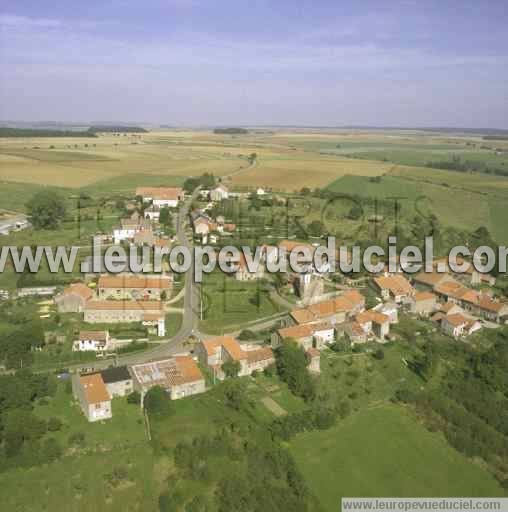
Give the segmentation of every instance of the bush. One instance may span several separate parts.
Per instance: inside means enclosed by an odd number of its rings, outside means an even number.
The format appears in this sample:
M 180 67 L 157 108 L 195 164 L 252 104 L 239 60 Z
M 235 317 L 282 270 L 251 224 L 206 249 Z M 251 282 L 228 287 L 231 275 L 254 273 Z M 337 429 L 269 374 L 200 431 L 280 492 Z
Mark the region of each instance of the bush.
M 139 392 L 135 391 L 134 391 L 128 395 L 127 398 L 127 403 L 131 404 L 138 405 L 141 403 L 141 396 Z
M 85 442 L 85 434 L 82 432 L 77 432 L 71 435 L 70 434 L 68 441 L 69 445 L 74 446 L 84 446 Z
M 383 349 L 379 348 L 373 353 L 373 357 L 378 360 L 383 360 L 385 356 Z
M 50 417 L 47 423 L 47 427 L 48 431 L 53 432 L 58 431 L 62 428 L 63 424 L 61 420 L 55 417 Z
M 149 414 L 161 416 L 166 416 L 170 414 L 172 410 L 171 401 L 169 396 L 167 392 L 162 387 L 158 386 L 154 386 L 147 392 L 144 398 L 143 404 L 144 408 Z
M 241 331 L 238 336 L 238 339 L 243 341 L 252 340 L 256 339 L 256 335 L 253 331 L 246 329 L 245 329 Z

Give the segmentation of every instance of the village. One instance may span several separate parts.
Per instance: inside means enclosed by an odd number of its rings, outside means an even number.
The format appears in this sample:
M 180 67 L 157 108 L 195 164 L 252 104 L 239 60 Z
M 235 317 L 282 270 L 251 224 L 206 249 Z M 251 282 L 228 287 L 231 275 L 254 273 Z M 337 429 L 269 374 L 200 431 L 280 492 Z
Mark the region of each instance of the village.
M 166 263 L 162 274 L 150 273 L 150 267 L 140 274 L 126 273 L 110 274 L 85 267 L 82 279 L 59 290 L 55 287 L 18 289 L 17 297 L 41 296 L 51 297 L 59 315 L 79 315 L 84 325 L 72 342 L 72 350 L 77 353 L 95 354 L 96 362 L 71 372 L 73 394 L 89 422 L 108 420 L 114 413 L 111 402 L 114 397 L 139 393 L 141 406 L 146 393 L 155 386 L 163 388 L 173 400 L 205 392 L 213 383 L 231 376 L 247 377 L 274 366 L 277 348 L 289 342 L 298 346 L 306 355 L 308 372 L 313 376 L 321 374 L 321 353 L 341 341 L 355 347 L 396 342 L 397 336 L 391 331 L 401 317 L 418 318 L 458 342 L 485 328 L 493 328 L 508 323 L 508 304 L 494 298 L 490 290 L 496 279 L 472 268 L 463 274 L 454 274 L 447 266 L 445 272 L 405 274 L 399 261 L 385 267 L 382 272 L 358 283 L 350 279 L 337 286 L 330 278 L 327 265 L 316 268 L 312 260 L 306 261 L 304 272 L 290 272 L 275 293 L 286 309 L 264 331 L 268 336 L 251 336 L 253 340 L 240 340 L 238 333 L 208 335 L 193 322 L 180 328 L 179 336 L 168 335 L 167 317 L 175 301 L 175 276 Z M 198 188 L 190 198 L 178 187 L 138 187 L 132 199 L 133 209 L 105 238 L 121 245 L 168 247 L 177 241 L 178 233 L 165 231 L 164 226 L 179 224 L 180 237 L 191 237 L 194 244 L 216 244 L 222 239 L 228 244 L 240 227 L 218 212 L 222 203 L 233 198 L 239 201 L 270 196 L 270 192 L 259 188 L 250 193 L 231 192 L 226 184 L 219 183 L 209 189 Z M 249 270 L 244 258 L 240 258 L 238 270 L 229 279 L 248 284 L 272 278 L 265 266 L 297 247 L 305 247 L 312 256 L 318 244 L 282 238 L 277 244 L 261 246 L 261 265 L 254 272 Z M 119 349 L 151 339 L 160 352 L 141 352 L 140 363 L 117 364 Z M 137 339 L 116 339 L 111 326 L 142 325 L 146 335 Z M 188 294 L 190 302 L 194 293 L 192 281 L 188 279 L 176 298 Z M 185 303 L 182 316 L 195 315 Z M 160 348 L 171 347 L 176 338 L 173 349 L 163 353 Z M 446 260 L 437 260 L 434 265 L 445 264 Z M 183 227 L 189 223 L 191 231 Z

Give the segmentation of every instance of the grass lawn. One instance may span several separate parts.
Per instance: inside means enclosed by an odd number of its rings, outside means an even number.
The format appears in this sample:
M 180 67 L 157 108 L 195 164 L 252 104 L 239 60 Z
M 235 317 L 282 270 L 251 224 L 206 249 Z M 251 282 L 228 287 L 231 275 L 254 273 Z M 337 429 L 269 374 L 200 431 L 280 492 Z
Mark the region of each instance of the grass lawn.
M 260 279 L 248 282 L 241 282 L 219 271 L 215 271 L 205 276 L 202 287 L 204 303 L 203 320 L 200 327 L 207 333 L 218 334 L 239 329 L 249 322 L 281 312 L 281 308 L 270 300 L 266 287 Z
M 474 496 L 503 496 L 503 490 L 488 472 L 475 464 L 453 449 L 440 434 L 429 432 L 399 406 L 390 405 L 363 410 L 350 416 L 335 427 L 327 431 L 305 433 L 297 436 L 290 442 L 290 448 L 312 492 L 319 497 L 324 509 L 331 512 L 339 510 L 341 497 L 398 496 L 404 497 L 419 496 Z
M 60 419 L 63 425 L 60 431 L 48 433 L 44 436 L 56 438 L 63 450 L 64 457 L 48 465 L 26 469 L 13 469 L 0 474 L 0 499 L 6 510 L 18 510 L 26 512 L 52 511 L 57 510 L 79 512 L 102 510 L 120 511 L 129 510 L 158 511 L 157 498 L 162 484 L 150 443 L 146 439 L 143 420 L 139 406 L 127 404 L 126 398 L 115 398 L 112 402 L 113 418 L 103 422 L 89 423 L 70 393 L 66 392 L 65 383 L 59 382 L 55 398 L 50 399 L 47 404 L 39 403 L 34 408 L 35 415 L 47 420 L 52 417 Z M 116 484 L 111 482 L 111 473 L 121 467 L 127 476 Z M 78 447 L 69 443 L 69 437 L 78 433 L 84 434 L 84 443 Z
M 85 433 L 85 448 L 95 450 L 111 450 L 118 447 L 147 442 L 144 429 L 143 418 L 140 408 L 132 404 L 128 404 L 125 397 L 113 398 L 112 405 L 113 417 L 106 421 L 91 423 L 87 421 L 78 404 L 73 398 L 72 394 L 66 391 L 66 386 L 63 382 L 58 385 L 56 397 L 50 399 L 47 405 L 38 404 L 35 409 L 35 413 L 46 420 L 53 416 L 63 421 L 63 429 L 50 435 L 56 438 L 64 448 L 68 445 L 68 437 L 77 433 Z
M 161 486 L 159 466 L 155 463 L 150 445 L 146 444 L 117 449 L 112 453 L 96 453 L 67 457 L 48 465 L 27 469 L 17 469 L 0 474 L 0 497 L 2 510 L 30 512 L 51 512 L 56 511 L 89 512 L 104 511 L 119 512 L 141 510 L 145 512 L 158 512 L 157 501 Z M 128 476 L 116 486 L 109 483 L 111 473 L 118 467 L 126 469 Z

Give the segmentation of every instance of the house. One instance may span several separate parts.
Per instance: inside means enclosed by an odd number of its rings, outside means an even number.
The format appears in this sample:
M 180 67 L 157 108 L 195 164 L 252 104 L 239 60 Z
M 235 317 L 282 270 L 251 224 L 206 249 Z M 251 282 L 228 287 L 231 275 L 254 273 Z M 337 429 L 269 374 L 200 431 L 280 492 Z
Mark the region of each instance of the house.
M 146 220 L 147 219 L 148 219 L 152 221 L 159 222 L 160 216 L 160 209 L 152 205 L 148 208 L 144 209 L 143 214 Z
M 135 245 L 140 246 L 146 245 L 149 246 L 153 246 L 156 238 L 152 228 L 144 229 L 139 231 L 134 234 L 133 241 Z
M 140 392 L 143 398 L 149 389 L 155 386 L 159 386 L 166 390 L 172 400 L 179 399 L 184 397 L 206 392 L 205 380 L 199 368 L 194 360 L 191 356 L 175 356 L 170 358 L 152 362 L 134 365 L 131 367 L 134 389 Z
M 82 410 L 89 422 L 93 422 L 112 418 L 111 399 L 100 372 L 94 374 L 83 375 L 73 374 L 72 381 L 73 396 L 77 399 Z
M 398 304 L 408 299 L 414 295 L 414 289 L 406 278 L 401 275 L 391 275 L 389 276 L 382 276 L 374 278 L 373 282 L 377 292 L 379 292 L 384 301 L 392 299 Z
M 414 275 L 412 279 L 414 284 L 417 290 L 424 291 L 434 291 L 435 287 L 447 281 L 454 280 L 451 276 L 445 273 L 429 272 L 421 272 Z
M 55 296 L 54 301 L 57 307 L 58 313 L 79 313 L 83 312 L 87 303 L 94 295 L 94 291 L 82 283 L 74 283 L 67 287 L 59 294 Z
M 410 309 L 411 313 L 421 316 L 427 316 L 434 312 L 438 308 L 436 295 L 430 292 L 417 292 L 412 298 L 410 302 Z
M 136 233 L 145 230 L 150 230 L 151 228 L 150 221 L 141 217 L 136 211 L 128 218 L 120 219 L 120 226 L 113 230 L 113 239 L 115 244 L 119 244 L 124 241 L 134 240 Z
M 307 323 L 315 323 L 325 321 L 333 325 L 343 323 L 348 317 L 360 312 L 365 308 L 365 299 L 362 294 L 355 290 L 350 290 L 332 299 L 325 301 L 316 303 L 303 308 L 292 310 L 290 314 L 294 322 L 298 324 Z
M 439 312 L 443 313 L 445 316 L 448 315 L 459 313 L 463 313 L 464 311 L 460 306 L 452 302 L 447 302 L 449 303 L 442 304 L 440 305 Z
M 126 396 L 133 392 L 133 379 L 126 366 L 117 366 L 102 370 L 99 372 L 105 385 L 109 395 L 112 398 Z
M 84 312 L 84 321 L 90 323 L 112 323 L 145 322 L 143 321 L 157 322 L 159 336 L 165 336 L 164 306 L 162 302 L 158 301 L 135 301 L 113 300 L 94 300 L 87 303 Z
M 389 333 L 390 329 L 390 318 L 384 314 L 371 309 L 370 310 L 359 313 L 355 318 L 356 323 L 361 326 L 361 327 L 367 335 L 367 337 L 373 336 L 379 340 L 384 340 Z
M 508 303 L 498 301 L 493 299 L 488 296 L 483 294 L 479 297 L 478 306 L 479 310 L 482 317 L 487 320 L 499 323 L 508 323 Z
M 320 351 L 316 349 L 311 347 L 306 352 L 308 364 L 307 368 L 310 373 L 318 374 L 321 373 L 320 364 Z
M 78 340 L 74 341 L 72 351 L 84 351 L 103 352 L 108 350 L 109 340 L 110 340 L 108 331 L 80 331 L 79 335 Z
M 161 337 L 165 336 L 166 332 L 165 325 L 165 315 L 163 311 L 159 313 L 144 313 L 142 321 L 142 325 L 147 327 L 149 333 Z
M 193 221 L 194 233 L 198 235 L 205 235 L 209 234 L 213 230 L 212 228 L 216 226 L 212 223 L 210 219 L 205 216 L 199 216 Z
M 215 202 L 219 202 L 225 199 L 228 199 L 229 195 L 229 193 L 228 188 L 222 183 L 218 185 L 215 188 L 210 191 L 210 199 Z
M 273 347 L 276 347 L 280 345 L 284 339 L 290 338 L 295 340 L 297 344 L 306 350 L 313 346 L 313 338 L 314 332 L 311 324 L 299 324 L 279 329 L 272 334 L 271 341 Z
M 163 294 L 168 294 L 171 288 L 172 278 L 166 275 L 148 275 L 121 274 L 117 275 L 104 275 L 99 278 L 97 286 L 98 294 L 98 298 L 103 300 L 112 299 L 127 300 L 125 299 L 144 300 L 160 300 Z
M 463 265 L 464 263 L 468 263 L 467 270 L 461 273 L 455 272 L 450 268 L 448 258 L 444 258 L 436 260 L 433 263 L 434 267 L 443 266 L 449 274 L 456 278 L 473 286 L 482 284 L 486 284 L 490 286 L 494 286 L 496 282 L 496 278 L 488 273 L 478 272 L 472 262 L 466 262 L 460 255 L 456 259 L 457 265 Z
M 467 336 L 481 329 L 481 324 L 478 320 L 469 318 L 460 313 L 453 313 L 455 314 L 446 315 L 441 321 L 441 326 L 444 332 L 449 335 L 456 338 L 459 337 Z
M 316 348 L 320 351 L 326 345 L 333 343 L 335 340 L 335 330 L 333 325 L 327 322 L 320 322 L 318 323 L 301 324 L 279 329 L 272 335 L 271 341 L 273 347 L 279 346 L 285 338 L 291 338 L 295 340 L 297 344 L 306 350 L 312 347 Z
M 394 324 L 398 323 L 398 314 L 399 306 L 393 302 L 383 303 L 379 304 L 372 309 L 389 317 L 390 324 Z
M 350 341 L 352 345 L 359 343 L 367 343 L 367 333 L 364 329 L 357 321 L 351 321 L 344 324 L 344 332 L 346 336 Z
M 233 336 L 222 336 L 203 341 L 197 346 L 196 351 L 200 363 L 212 369 L 216 377 L 222 380 L 225 376 L 221 366 L 228 361 L 234 361 L 239 363 L 240 367 L 238 376 L 246 376 L 250 375 L 255 371 L 260 371 L 274 363 L 274 355 L 270 347 L 264 347 L 254 344 L 240 344 Z
M 184 200 L 184 193 L 181 187 L 138 187 L 136 190 L 136 196 L 142 197 L 143 202 L 151 202 L 154 207 L 159 209 L 165 207 L 176 208 L 180 201 Z

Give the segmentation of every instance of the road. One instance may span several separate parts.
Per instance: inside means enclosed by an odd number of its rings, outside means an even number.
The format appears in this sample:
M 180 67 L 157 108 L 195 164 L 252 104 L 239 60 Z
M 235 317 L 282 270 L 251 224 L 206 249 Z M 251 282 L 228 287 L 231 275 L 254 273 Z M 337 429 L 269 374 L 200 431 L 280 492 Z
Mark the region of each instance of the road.
M 153 349 L 116 356 L 116 359 L 107 359 L 73 365 L 69 365 L 69 369 L 76 370 L 82 370 L 92 368 L 96 370 L 106 368 L 112 365 L 132 365 L 166 357 L 184 352 L 188 352 L 188 348 L 184 346 L 184 342 L 193 334 L 199 336 L 198 326 L 199 320 L 199 294 L 194 282 L 194 261 L 191 257 L 191 266 L 185 276 L 183 318 L 181 327 L 177 334 L 170 338 L 157 340 L 161 344 Z M 180 208 L 177 219 L 177 240 L 179 245 L 192 249 L 193 245 L 187 236 L 186 230 L 189 208 L 192 202 L 200 192 L 198 187 Z

